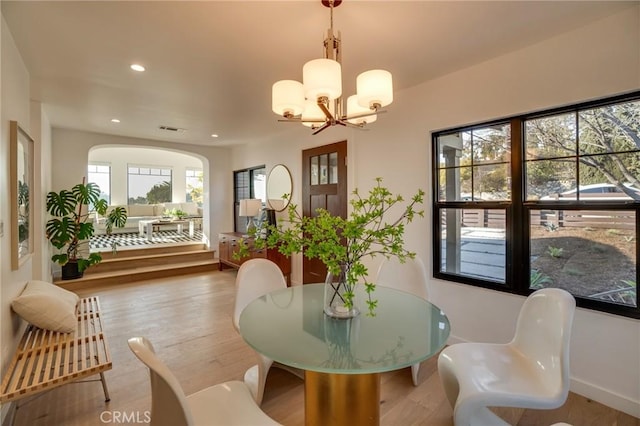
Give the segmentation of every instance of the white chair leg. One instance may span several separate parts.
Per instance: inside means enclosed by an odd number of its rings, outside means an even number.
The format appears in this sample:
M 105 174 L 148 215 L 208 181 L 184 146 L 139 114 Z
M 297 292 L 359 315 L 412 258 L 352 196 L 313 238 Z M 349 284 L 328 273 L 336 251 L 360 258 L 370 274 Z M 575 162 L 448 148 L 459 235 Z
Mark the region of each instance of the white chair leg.
M 419 373 L 420 363 L 416 363 L 411 366 L 411 371 L 413 384 L 414 386 L 418 386 L 418 377 Z
M 274 361 L 259 354 L 258 353 L 259 363 L 253 366 L 246 371 L 244 377 L 244 381 L 258 405 L 261 405 L 264 393 L 267 375 L 270 368 Z
M 258 373 L 259 378 L 258 383 L 258 391 L 256 397 L 256 401 L 258 405 L 261 405 L 264 393 L 267 376 L 270 368 L 274 361 L 259 354 L 260 361 L 258 365 L 259 375 Z
M 257 402 L 258 387 L 259 378 L 258 380 L 259 373 L 258 372 L 259 368 L 257 364 L 246 370 L 244 377 L 244 382 L 250 391 L 253 397 Z

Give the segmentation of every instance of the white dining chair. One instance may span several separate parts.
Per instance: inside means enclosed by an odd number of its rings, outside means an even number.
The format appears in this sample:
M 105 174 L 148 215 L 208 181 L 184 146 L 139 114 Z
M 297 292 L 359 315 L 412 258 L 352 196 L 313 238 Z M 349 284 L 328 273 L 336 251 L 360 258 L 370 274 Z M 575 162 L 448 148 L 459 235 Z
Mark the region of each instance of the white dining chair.
M 267 259 L 255 258 L 244 262 L 240 267 L 237 274 L 235 284 L 236 290 L 233 317 L 233 323 L 236 330 L 240 333 L 239 324 L 240 316 L 245 307 L 254 300 L 270 292 L 287 287 L 286 281 L 279 267 L 273 262 Z M 259 406 L 262 402 L 266 381 L 269 369 L 274 366 L 292 373 L 299 377 L 304 379 L 304 372 L 300 370 L 276 362 L 260 353 L 256 353 L 258 357 L 258 364 L 248 369 L 244 376 L 244 380 Z
M 438 372 L 447 397 L 454 410 L 454 425 L 459 426 L 494 426 L 509 425 L 487 407 L 513 407 L 537 409 L 552 409 L 563 405 L 567 398 L 569 389 L 569 351 L 571 330 L 575 308 L 575 299 L 567 291 L 555 288 L 547 288 L 536 291 L 528 296 L 521 309 L 517 321 L 515 335 L 509 344 L 461 343 L 449 346 L 440 353 L 438 360 Z
M 422 298 L 428 301 L 428 282 L 424 264 L 419 257 L 412 258 L 407 258 L 404 263 L 400 262 L 396 257 L 384 259 L 379 267 L 375 283 L 377 285 L 389 287 L 410 293 Z M 418 378 L 420 363 L 416 363 L 411 366 L 412 381 L 414 386 L 418 386 Z
M 158 358 L 150 341 L 144 337 L 133 337 L 128 340 L 128 345 L 137 358 L 149 368 L 151 387 L 151 401 L 150 424 L 154 426 L 238 426 L 279 425 L 259 408 L 248 388 L 245 384 L 239 381 L 229 381 L 209 387 L 188 396 L 185 395 L 177 379 L 163 362 Z

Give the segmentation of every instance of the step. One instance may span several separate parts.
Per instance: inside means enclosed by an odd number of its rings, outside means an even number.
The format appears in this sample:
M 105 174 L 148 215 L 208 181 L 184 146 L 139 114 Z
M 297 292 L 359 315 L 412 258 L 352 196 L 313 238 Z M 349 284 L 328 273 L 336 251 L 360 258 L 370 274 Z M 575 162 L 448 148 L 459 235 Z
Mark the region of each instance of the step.
M 110 250 L 100 251 L 103 261 L 108 259 L 115 258 L 121 259 L 125 257 L 135 257 L 149 255 L 173 253 L 182 253 L 190 251 L 200 251 L 208 248 L 206 244 L 202 243 L 189 243 L 179 244 L 171 243 L 173 244 L 157 245 L 146 247 L 118 247 L 116 253 L 114 253 Z
M 212 258 L 205 261 L 182 262 L 165 265 L 159 265 L 147 266 L 115 271 L 87 273 L 81 278 L 73 280 L 60 280 L 54 282 L 61 287 L 72 291 L 82 289 L 93 286 L 116 285 L 146 280 L 162 278 L 170 276 L 184 275 L 212 271 L 218 269 L 218 260 Z
M 138 268 L 176 264 L 187 262 L 204 261 L 213 260 L 215 257 L 215 251 L 206 249 L 192 250 L 182 252 L 166 253 L 159 252 L 159 253 L 144 251 L 136 251 L 135 255 L 120 256 L 120 253 L 103 259 L 100 263 L 89 268 L 84 275 L 93 275 L 97 273 L 115 272 L 121 270 L 130 270 Z

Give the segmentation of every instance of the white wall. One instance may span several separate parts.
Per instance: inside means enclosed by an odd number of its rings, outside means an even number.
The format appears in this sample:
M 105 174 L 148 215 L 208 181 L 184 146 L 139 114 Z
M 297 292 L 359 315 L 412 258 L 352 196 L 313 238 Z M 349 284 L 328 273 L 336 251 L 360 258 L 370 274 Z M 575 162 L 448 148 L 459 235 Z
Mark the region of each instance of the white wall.
M 32 101 L 30 106 L 31 116 L 31 135 L 34 140 L 35 151 L 34 156 L 34 180 L 33 197 L 37 202 L 38 206 L 46 206 L 46 194 L 51 190 L 51 164 L 49 160 L 51 156 L 51 129 L 49 121 L 40 102 Z M 34 225 L 32 230 L 34 238 L 33 274 L 33 278 L 38 280 L 51 281 L 51 269 L 49 260 L 52 254 L 52 250 L 45 236 L 45 226 L 47 219 L 46 209 L 42 207 L 34 210 Z
M 52 138 L 52 161 L 53 165 L 52 182 L 53 191 L 71 187 L 82 180 L 86 174 L 89 156 L 89 152 L 98 147 L 112 146 L 146 148 L 161 148 L 173 153 L 193 155 L 203 164 L 204 176 L 204 202 L 203 233 L 208 240 L 204 242 L 211 243 L 213 247 L 217 247 L 217 238 L 219 233 L 232 229 L 233 224 L 232 207 L 232 176 L 229 166 L 229 149 L 186 144 L 182 144 L 93 133 L 66 129 L 54 128 Z M 75 167 L 68 167 L 71 163 Z M 174 165 L 171 161 L 168 165 Z
M 279 161 L 291 169 L 294 181 L 293 202 L 300 203 L 301 150 L 313 145 L 322 145 L 348 138 L 349 192 L 355 187 L 365 191 L 372 186 L 374 177 L 381 176 L 391 191 L 411 196 L 419 186 L 427 191 L 426 220 L 417 221 L 408 227 L 405 240 L 408 248 L 417 252 L 431 270 L 432 237 L 431 228 L 431 131 L 549 108 L 640 89 L 640 4 L 619 14 L 524 49 L 477 65 L 395 94 L 395 101 L 368 132 L 331 128 L 312 138 L 305 128 L 283 131 L 270 143 L 234 148 L 232 168 L 238 169 L 266 162 L 268 168 Z M 640 418 L 640 321 L 578 308 L 574 323 L 571 360 L 572 390 Z M 434 279 L 432 300 L 447 313 L 452 325 L 452 340 L 507 342 L 513 334 L 516 318 L 524 297 Z M 300 258 L 294 260 L 293 281 L 299 283 L 301 278 Z M 368 263 L 370 271 L 377 271 L 378 259 Z
M 11 202 L 10 198 L 9 153 L 9 120 L 16 120 L 23 129 L 33 137 L 33 123 L 30 116 L 30 93 L 29 74 L 3 18 L 2 17 L 0 33 L 0 85 L 1 89 L 0 114 L 1 119 L 0 130 L 0 192 L 0 222 L 2 222 L 4 231 L 0 238 L 0 363 L 3 373 L 17 344 L 17 340 L 24 323 L 11 313 L 10 302 L 23 288 L 27 280 L 32 278 L 36 254 L 29 256 L 16 271 L 11 269 L 11 251 L 12 253 L 10 210 Z M 38 190 L 34 189 L 34 199 L 29 203 L 34 212 L 42 208 Z M 42 251 L 35 239 L 34 252 Z M 36 143 L 34 155 L 38 157 L 40 147 Z M 6 416 L 6 404 L 2 408 L 2 419 Z
M 203 169 L 202 161 L 192 155 L 183 154 L 173 151 L 161 150 L 153 148 L 145 148 L 112 146 L 93 148 L 89 153 L 89 162 L 96 162 L 111 165 L 111 205 L 123 205 L 128 204 L 128 197 L 127 170 L 128 165 L 143 166 L 167 167 L 172 169 L 172 202 L 186 202 L 186 169 Z

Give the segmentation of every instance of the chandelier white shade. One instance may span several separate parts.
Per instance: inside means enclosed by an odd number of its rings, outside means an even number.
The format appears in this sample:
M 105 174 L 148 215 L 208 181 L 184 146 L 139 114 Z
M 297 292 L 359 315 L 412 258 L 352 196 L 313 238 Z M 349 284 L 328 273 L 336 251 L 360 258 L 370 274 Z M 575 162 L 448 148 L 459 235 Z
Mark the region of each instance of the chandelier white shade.
M 341 66 L 337 61 L 330 59 L 315 59 L 306 63 L 303 68 L 303 80 L 304 94 L 306 99 L 316 100 L 320 97 L 326 97 L 330 101 L 334 100 L 340 97 L 342 93 Z
M 304 109 L 305 98 L 304 95 L 304 89 L 302 83 L 292 80 L 282 80 L 275 83 L 272 88 L 272 109 L 276 114 L 284 116 L 293 116 L 301 114 Z
M 361 73 L 356 79 L 357 93 L 348 98 L 345 112 L 342 95 L 341 60 L 341 45 L 340 34 L 336 37 L 333 30 L 333 8 L 341 4 L 343 0 L 321 0 L 322 4 L 331 9 L 331 25 L 324 42 L 324 58 L 308 61 L 303 67 L 303 82 L 284 80 L 276 82 L 272 88 L 272 110 L 284 118 L 279 121 L 298 122 L 313 129 L 315 134 L 329 127 L 336 125 L 348 126 L 361 128 L 377 120 L 377 113 L 384 112 L 379 110 L 393 102 L 393 86 L 391 73 L 385 70 L 376 69 Z
M 358 103 L 360 106 L 370 108 L 374 106 L 378 108 L 385 107 L 393 102 L 392 76 L 391 73 L 385 70 L 371 70 L 362 73 L 358 76 L 356 81 L 357 89 Z

